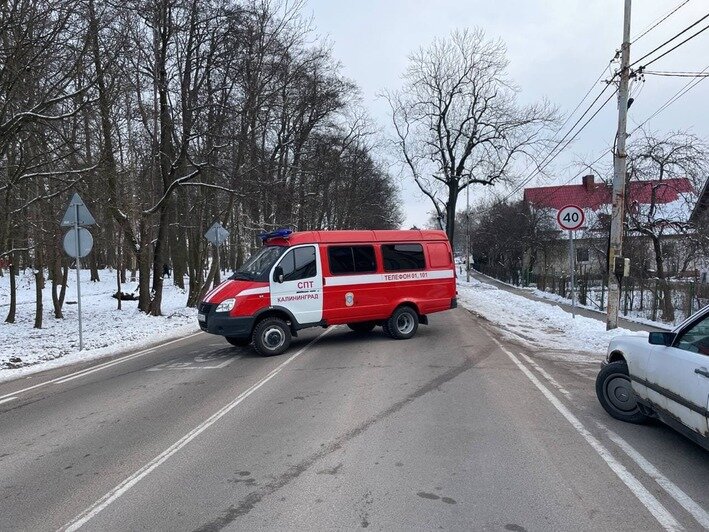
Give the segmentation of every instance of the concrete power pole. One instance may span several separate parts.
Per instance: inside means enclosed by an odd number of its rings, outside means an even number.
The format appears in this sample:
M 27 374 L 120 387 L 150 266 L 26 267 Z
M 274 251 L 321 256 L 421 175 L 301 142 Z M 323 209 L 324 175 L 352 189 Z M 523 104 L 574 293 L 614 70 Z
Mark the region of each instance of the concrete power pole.
M 469 182 L 466 188 L 466 244 L 465 248 L 466 252 L 466 282 L 470 283 L 470 271 L 471 267 L 470 258 L 470 222 L 469 199 L 469 192 L 470 184 Z
M 625 214 L 625 193 L 627 156 L 625 147 L 629 90 L 630 65 L 630 38 L 631 0 L 625 0 L 624 12 L 623 41 L 621 49 L 621 60 L 618 102 L 618 126 L 616 140 L 616 148 L 614 154 L 614 169 L 610 239 L 608 262 L 608 283 L 609 287 L 607 311 L 607 330 L 617 328 L 619 306 L 620 302 L 620 286 L 619 281 L 615 274 L 615 261 L 617 257 L 622 257 L 623 237 Z

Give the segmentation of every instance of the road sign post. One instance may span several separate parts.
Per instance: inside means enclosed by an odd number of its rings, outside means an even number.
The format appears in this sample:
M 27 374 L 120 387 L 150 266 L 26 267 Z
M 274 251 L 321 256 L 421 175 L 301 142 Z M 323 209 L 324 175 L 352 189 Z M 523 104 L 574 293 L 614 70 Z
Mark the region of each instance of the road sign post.
M 575 278 L 574 241 L 573 232 L 582 227 L 585 221 L 585 216 L 583 210 L 579 207 L 575 205 L 567 205 L 558 211 L 557 216 L 557 222 L 562 229 L 568 231 L 569 239 L 569 259 L 572 308 L 572 315 L 575 319 L 576 309 Z
M 77 298 L 78 324 L 79 330 L 79 351 L 83 350 L 83 336 L 82 317 L 80 284 L 81 258 L 87 255 L 91 251 L 93 244 L 93 239 L 91 233 L 82 226 L 96 224 L 95 220 L 86 207 L 79 195 L 75 193 L 61 222 L 61 226 L 73 226 L 71 230 L 65 235 L 63 242 L 63 246 L 66 253 L 70 256 L 76 258 Z

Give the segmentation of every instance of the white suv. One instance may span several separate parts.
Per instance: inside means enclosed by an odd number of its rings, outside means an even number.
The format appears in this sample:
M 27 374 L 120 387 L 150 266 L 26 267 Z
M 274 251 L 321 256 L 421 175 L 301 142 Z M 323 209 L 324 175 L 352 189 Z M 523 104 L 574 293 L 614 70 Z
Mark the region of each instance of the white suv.
M 671 332 L 653 332 L 648 336 L 620 336 L 611 341 L 606 359 L 596 381 L 596 393 L 601 404 L 611 416 L 627 422 L 640 423 L 651 417 L 658 418 L 705 448 L 709 450 L 709 305 L 692 316 Z

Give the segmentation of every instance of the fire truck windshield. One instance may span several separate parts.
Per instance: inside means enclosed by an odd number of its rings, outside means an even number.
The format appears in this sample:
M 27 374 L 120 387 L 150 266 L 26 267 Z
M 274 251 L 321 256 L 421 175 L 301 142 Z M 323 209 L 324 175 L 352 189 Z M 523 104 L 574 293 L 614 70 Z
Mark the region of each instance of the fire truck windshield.
M 232 280 L 249 280 L 254 281 L 267 282 L 269 273 L 271 269 L 280 256 L 286 251 L 287 247 L 283 246 L 265 246 L 257 253 L 249 258 L 230 278 Z

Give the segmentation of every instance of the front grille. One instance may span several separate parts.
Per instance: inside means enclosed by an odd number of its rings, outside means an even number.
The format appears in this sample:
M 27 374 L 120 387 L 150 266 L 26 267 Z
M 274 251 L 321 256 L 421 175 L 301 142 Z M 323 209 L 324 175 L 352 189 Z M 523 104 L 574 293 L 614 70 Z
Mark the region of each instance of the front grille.
M 212 308 L 216 306 L 216 305 L 209 303 L 208 303 L 203 302 L 199 304 L 198 311 L 203 314 L 208 315 Z

